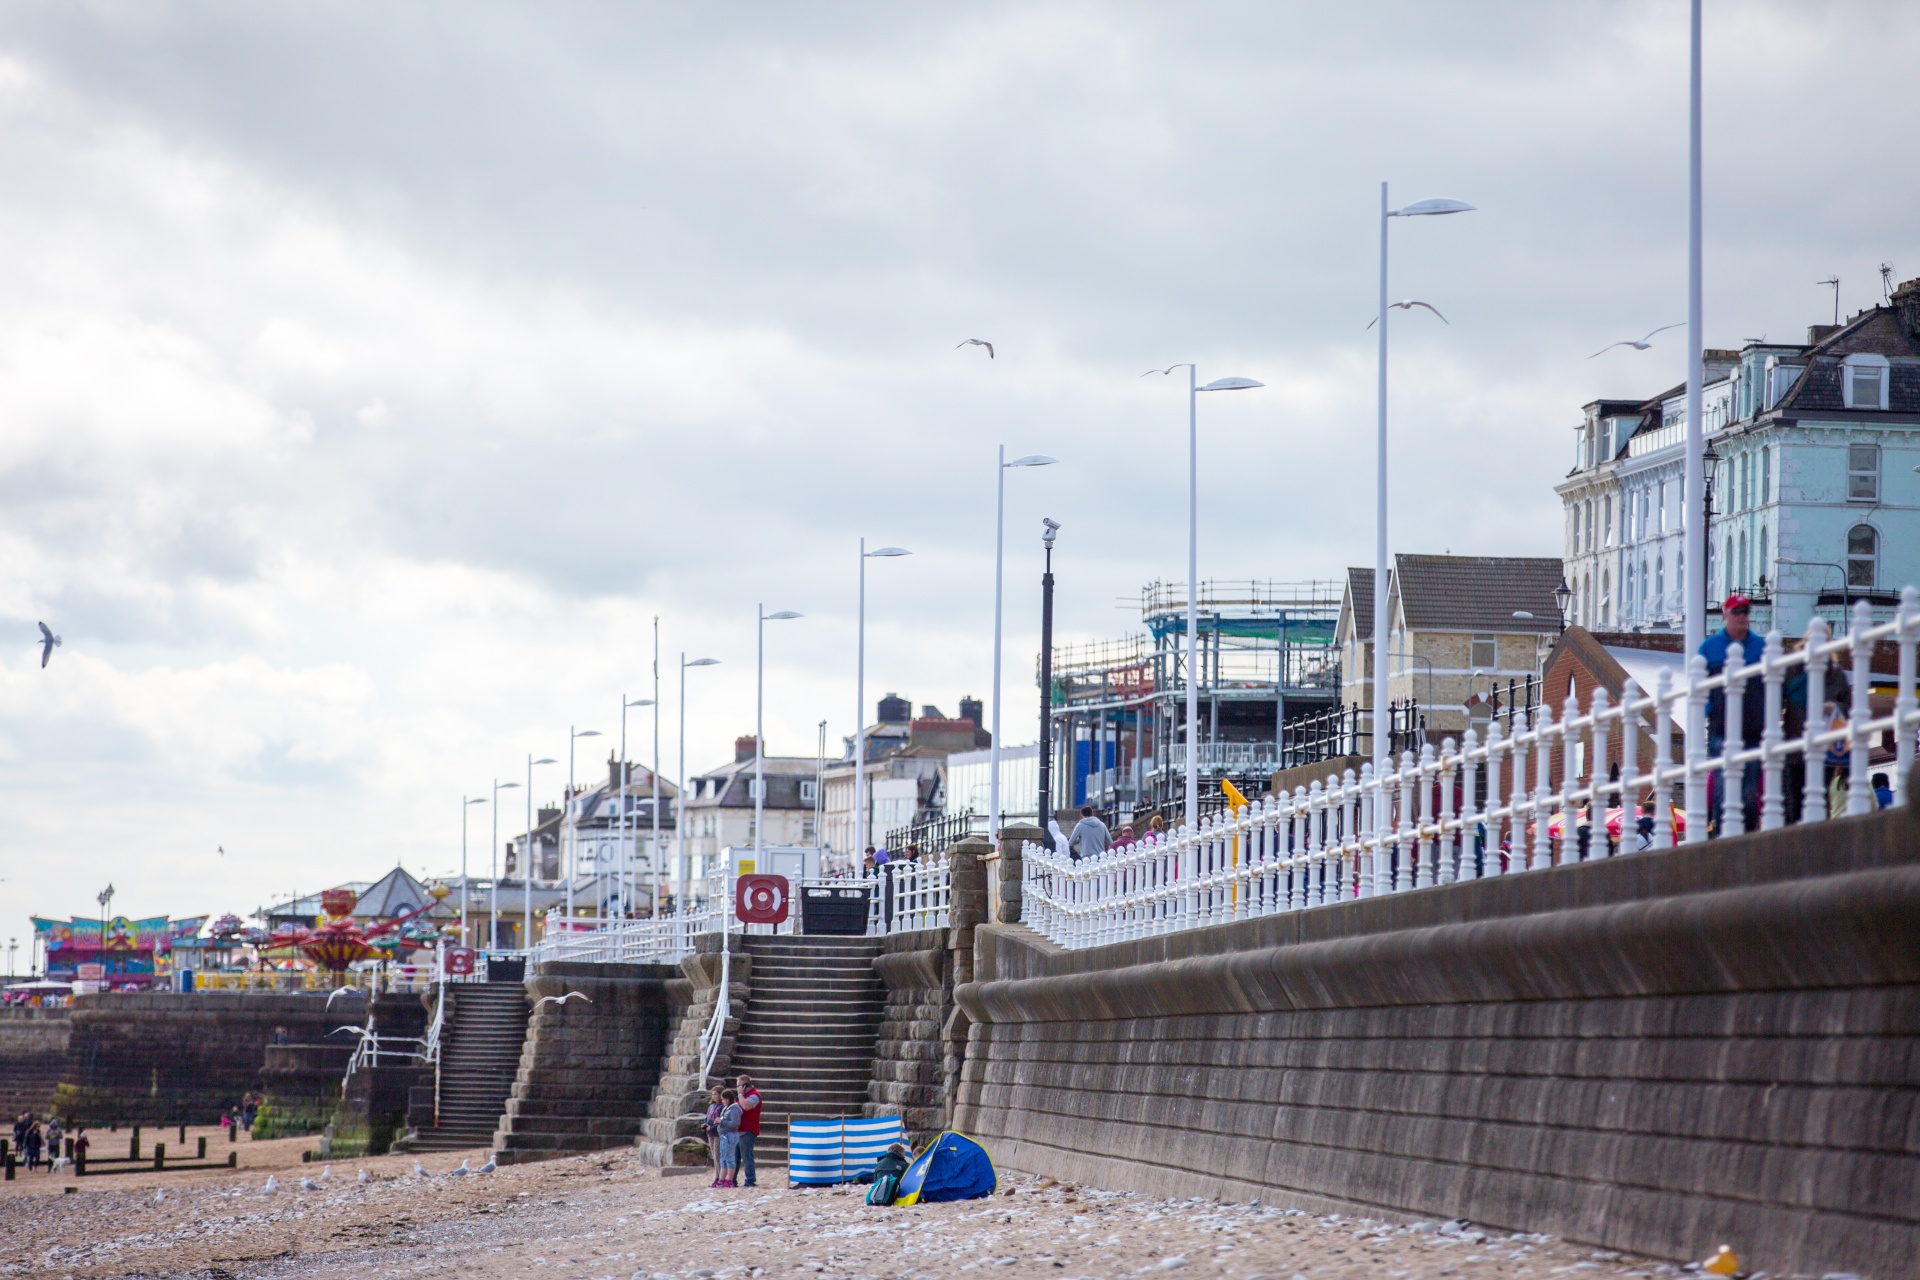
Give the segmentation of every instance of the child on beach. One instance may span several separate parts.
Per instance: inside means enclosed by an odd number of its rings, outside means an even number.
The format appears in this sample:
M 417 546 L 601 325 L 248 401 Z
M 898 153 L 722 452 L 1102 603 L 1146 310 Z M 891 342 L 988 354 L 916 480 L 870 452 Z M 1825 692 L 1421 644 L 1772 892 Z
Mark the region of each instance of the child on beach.
M 724 1107 L 718 1121 L 720 1140 L 720 1169 L 713 1185 L 717 1187 L 734 1187 L 738 1186 L 739 1152 L 739 1137 L 743 1112 L 738 1103 L 738 1093 L 732 1089 L 724 1089 L 721 1094 Z

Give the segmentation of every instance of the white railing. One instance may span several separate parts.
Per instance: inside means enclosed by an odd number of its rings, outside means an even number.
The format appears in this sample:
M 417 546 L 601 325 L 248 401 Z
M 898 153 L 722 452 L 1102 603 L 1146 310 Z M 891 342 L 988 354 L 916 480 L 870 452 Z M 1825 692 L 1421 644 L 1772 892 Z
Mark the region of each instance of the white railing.
M 528 954 L 529 964 L 556 961 L 595 963 L 674 963 L 694 950 L 694 940 L 701 934 L 715 932 L 721 925 L 721 904 L 729 899 L 709 897 L 706 904 L 658 918 L 617 921 L 604 928 L 551 934 L 535 945 Z
M 951 871 L 949 858 L 940 858 L 891 862 L 887 872 L 891 880 L 891 916 L 885 915 L 884 886 L 872 881 L 869 935 L 877 935 L 950 927 Z
M 1894 621 L 1875 626 L 1865 603 L 1855 606 L 1850 634 L 1831 640 L 1824 620 L 1810 622 L 1803 645 L 1789 653 L 1777 631 L 1767 637 L 1761 661 L 1743 665 L 1740 646 L 1730 646 L 1726 670 L 1710 678 L 1696 654 L 1682 682 L 1663 671 L 1651 695 L 1628 679 L 1617 705 L 1598 687 L 1584 712 L 1570 694 L 1558 718 L 1544 705 L 1507 735 L 1495 721 L 1482 742 L 1470 728 L 1462 740 L 1403 754 L 1396 768 L 1377 776 L 1371 764 L 1203 822 L 1200 828 L 1124 846 L 1078 862 L 1032 842 L 1023 846 L 1023 921 L 1062 946 L 1082 947 L 1489 876 L 1543 869 L 1632 848 L 1667 848 L 1708 839 L 1710 813 L 1718 835 L 1742 834 L 1752 813 L 1762 831 L 1787 825 L 1791 789 L 1800 823 L 1828 818 L 1829 774 L 1844 781 L 1844 813 L 1861 814 L 1876 808 L 1873 755 L 1880 750 L 1896 804 L 1904 804 L 1920 723 L 1915 676 L 1920 596 L 1908 587 Z M 1887 640 L 1898 649 L 1893 699 L 1886 714 L 1873 715 L 1873 650 Z M 1847 686 L 1845 713 L 1827 714 L 1830 673 Z M 1761 732 L 1745 733 L 1747 699 L 1761 698 Z M 1785 736 L 1788 708 L 1807 709 L 1804 732 Z M 1725 711 L 1709 734 L 1707 706 L 1719 694 Z
M 701 1068 L 700 1089 L 705 1090 L 712 1067 L 724 1037 L 725 1026 L 730 1014 L 730 939 L 724 931 L 724 918 L 721 949 L 721 978 L 716 995 L 715 1007 L 707 1025 L 702 1032 L 699 1044 Z

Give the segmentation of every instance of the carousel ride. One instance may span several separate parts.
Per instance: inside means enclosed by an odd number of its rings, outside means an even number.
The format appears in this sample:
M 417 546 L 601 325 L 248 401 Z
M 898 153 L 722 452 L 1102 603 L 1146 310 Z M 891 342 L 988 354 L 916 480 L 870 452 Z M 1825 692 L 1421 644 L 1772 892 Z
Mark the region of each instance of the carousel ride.
M 359 896 L 349 889 L 330 889 L 321 894 L 322 917 L 316 928 L 297 928 L 276 932 L 260 954 L 300 955 L 332 975 L 336 985 L 344 983 L 347 970 L 358 961 L 391 959 L 404 947 L 430 947 L 443 938 L 440 927 L 422 918 L 452 892 L 444 883 L 436 883 L 428 890 L 430 901 L 400 916 L 366 928 L 351 915 Z

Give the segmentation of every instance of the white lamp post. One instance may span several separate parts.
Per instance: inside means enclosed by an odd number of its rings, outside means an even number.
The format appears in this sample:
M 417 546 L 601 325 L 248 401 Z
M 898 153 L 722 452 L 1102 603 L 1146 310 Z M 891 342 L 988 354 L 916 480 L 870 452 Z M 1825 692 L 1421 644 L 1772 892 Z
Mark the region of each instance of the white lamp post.
M 687 779 L 685 764 L 686 693 L 686 671 L 690 668 L 717 665 L 720 660 L 711 658 L 688 660 L 683 650 L 680 656 L 678 793 L 676 816 L 676 877 L 680 907 L 683 912 L 686 906 L 690 871 L 685 852 Z
M 468 908 L 470 895 L 468 873 L 468 809 L 473 805 L 489 802 L 485 797 L 471 798 L 463 796 L 462 817 L 461 890 L 460 926 L 462 946 L 472 946 L 469 929 Z
M 997 845 L 1001 820 L 1000 783 L 1002 638 L 1003 622 L 1004 503 L 1005 470 L 1014 467 L 1035 467 L 1055 464 L 1059 460 L 1043 455 L 1028 455 L 1009 462 L 1005 458 L 1005 447 L 1001 444 L 998 451 L 996 514 L 996 543 L 992 704 L 990 719 L 989 839 Z M 1040 815 L 1043 824 L 1046 815 Z
M 1709 591 L 1706 519 L 1701 495 L 1705 492 L 1703 397 L 1703 314 L 1702 53 L 1702 0 L 1692 0 L 1690 19 L 1690 81 L 1687 372 L 1684 475 L 1683 488 L 1688 500 L 1683 504 L 1686 564 L 1700 576 L 1701 587 L 1686 591 L 1684 652 L 1689 657 L 1697 653 L 1705 638 L 1707 596 Z M 1693 817 L 1693 777 L 1688 775 L 1688 812 Z M 1688 826 L 1690 839 L 1696 828 Z
M 577 878 L 577 825 L 575 787 L 575 744 L 579 738 L 602 736 L 596 730 L 577 730 L 570 725 L 569 766 L 566 805 L 568 842 L 566 911 L 569 931 L 574 927 L 572 923 L 575 909 L 575 882 Z
M 630 775 L 627 754 L 626 713 L 629 708 L 655 705 L 652 699 L 627 700 L 623 692 L 622 696 L 619 764 L 617 770 L 619 800 L 618 808 L 617 846 L 619 850 L 620 866 L 616 882 L 623 917 L 633 910 L 633 901 L 637 894 L 637 871 L 633 864 L 638 860 L 631 856 L 627 842 Z
M 764 782 L 763 772 L 764 746 L 763 708 L 764 700 L 764 622 L 771 620 L 788 620 L 803 617 L 799 612 L 783 611 L 767 614 L 762 604 L 757 606 L 758 621 L 756 655 L 756 720 L 754 774 L 754 799 L 755 807 L 754 834 L 755 868 L 759 869 L 763 844 Z
M 660 797 L 659 774 L 659 619 L 657 615 L 653 618 L 654 650 L 652 667 L 653 683 L 653 750 L 650 768 L 651 778 L 651 831 L 649 862 L 649 871 L 652 882 L 652 918 L 660 917 Z
M 499 810 L 498 797 L 501 790 L 518 788 L 520 784 L 512 781 L 502 782 L 496 778 L 493 783 L 492 836 L 490 855 L 490 894 L 489 933 L 486 945 L 490 951 L 497 945 L 499 861 Z
M 1389 752 L 1389 722 L 1387 704 L 1387 668 L 1382 640 L 1386 624 L 1388 560 L 1387 481 L 1387 423 L 1388 227 L 1390 218 L 1440 215 L 1471 211 L 1475 207 L 1458 200 L 1440 198 L 1423 200 L 1397 210 L 1389 208 L 1387 183 L 1381 182 L 1381 201 L 1377 379 L 1376 500 L 1376 544 L 1372 651 L 1374 668 L 1373 759 L 1376 775 L 1386 769 Z
M 911 551 L 898 547 L 884 547 L 870 552 L 866 550 L 864 536 L 860 541 L 857 643 L 855 761 L 854 854 L 857 863 L 871 839 L 865 800 L 864 771 L 864 611 L 866 559 L 880 557 L 890 558 L 910 555 Z
M 1198 829 L 1197 749 L 1198 686 L 1197 657 L 1197 394 L 1208 392 L 1263 388 L 1263 383 L 1245 377 L 1223 377 L 1202 386 L 1197 384 L 1197 366 L 1192 363 L 1172 365 L 1159 373 L 1170 374 L 1175 368 L 1186 367 L 1189 372 L 1189 540 L 1186 630 L 1186 742 L 1184 823 L 1188 829 Z
M 533 920 L 531 912 L 531 885 L 533 877 L 533 860 L 537 843 L 533 824 L 532 785 L 532 771 L 535 766 L 551 765 L 558 762 L 550 758 L 534 759 L 529 752 L 525 800 L 526 822 L 522 859 L 523 883 L 523 934 L 521 951 L 529 950 L 533 944 Z

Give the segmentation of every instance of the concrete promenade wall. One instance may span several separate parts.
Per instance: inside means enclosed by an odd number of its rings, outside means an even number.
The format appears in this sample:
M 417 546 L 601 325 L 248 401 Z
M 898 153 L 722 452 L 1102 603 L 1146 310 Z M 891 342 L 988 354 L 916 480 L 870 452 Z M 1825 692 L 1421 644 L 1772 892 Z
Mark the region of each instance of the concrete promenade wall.
M 25 1111 L 44 1116 L 52 1105 L 60 1073 L 64 1067 L 71 1029 L 70 1011 L 66 1008 L 0 1007 L 0 1116 L 9 1120 Z
M 1675 1258 L 1698 1258 L 1730 1242 L 1754 1271 L 1910 1275 L 1920 1238 L 1920 818 L 1897 811 L 1676 850 L 1632 855 L 1068 953 L 1015 924 L 979 929 L 976 981 L 955 991 L 971 1026 L 955 1126 L 980 1137 L 1004 1166 L 1164 1194 L 1244 1198 L 1391 1217 L 1458 1217 Z

